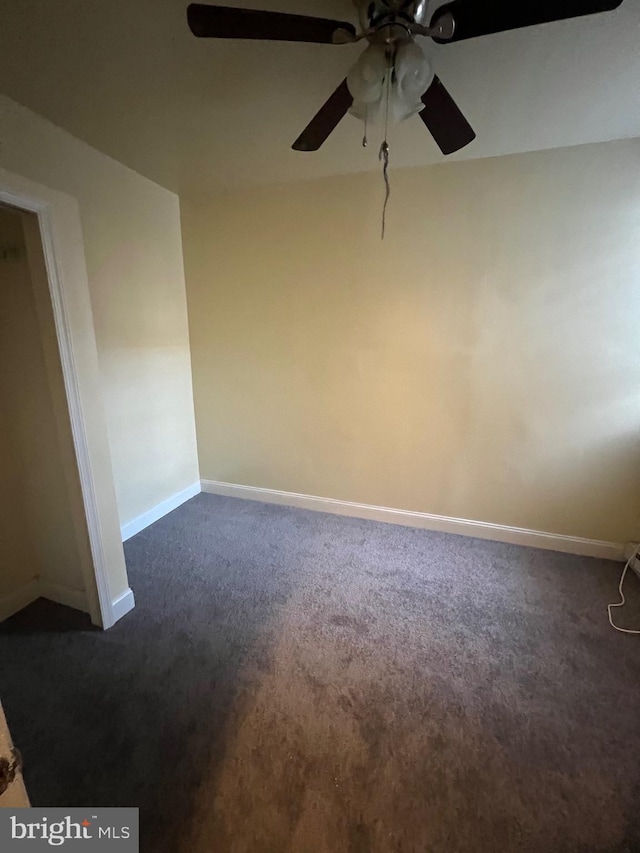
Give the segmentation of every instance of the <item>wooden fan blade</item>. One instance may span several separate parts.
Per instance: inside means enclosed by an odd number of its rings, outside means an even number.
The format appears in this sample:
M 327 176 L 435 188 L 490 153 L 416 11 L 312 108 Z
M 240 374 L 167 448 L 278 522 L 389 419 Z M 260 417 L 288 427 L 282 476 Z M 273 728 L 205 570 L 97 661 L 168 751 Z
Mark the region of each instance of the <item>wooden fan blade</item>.
M 422 101 L 425 106 L 419 115 L 441 150 L 443 154 L 447 155 L 455 152 L 466 146 L 475 139 L 476 135 L 457 105 L 438 77 L 436 75 L 431 85 L 422 97 Z
M 305 129 L 293 145 L 293 149 L 299 151 L 315 151 L 319 149 L 346 114 L 353 103 L 353 98 L 349 90 L 345 79 L 327 101 Z
M 278 40 L 285 41 L 323 43 L 333 43 L 333 36 L 336 30 L 345 30 L 352 35 L 357 33 L 351 24 L 334 20 L 282 13 L 191 3 L 187 9 L 187 17 L 189 26 L 194 36 L 204 38 Z
M 439 8 L 433 18 L 432 25 L 444 14 L 449 13 L 453 15 L 455 22 L 455 31 L 453 37 L 447 40 L 435 38 L 437 42 L 444 44 L 494 33 L 566 19 L 611 11 L 619 7 L 624 0 L 487 0 L 487 2 L 475 2 L 475 0 L 453 0 L 455 1 Z

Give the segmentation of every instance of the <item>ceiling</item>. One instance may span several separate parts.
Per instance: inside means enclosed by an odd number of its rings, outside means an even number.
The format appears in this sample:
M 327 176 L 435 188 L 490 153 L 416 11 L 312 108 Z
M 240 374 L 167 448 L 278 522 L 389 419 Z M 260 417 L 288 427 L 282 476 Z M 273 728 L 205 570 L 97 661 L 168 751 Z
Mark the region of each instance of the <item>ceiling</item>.
M 187 194 L 242 183 L 297 181 L 378 168 L 378 133 L 371 130 L 368 150 L 361 147 L 363 125 L 349 115 L 319 153 L 292 152 L 291 143 L 342 79 L 363 47 L 198 40 L 190 35 L 185 18 L 186 0 L 3 0 L 0 33 L 0 79 L 5 94 L 162 185 Z M 640 0 L 626 0 L 618 11 L 442 46 L 422 39 L 436 70 L 476 130 L 478 139 L 454 158 L 467 159 L 640 136 Z M 418 118 L 393 128 L 389 139 L 393 167 L 425 165 L 445 160 Z M 227 4 L 355 20 L 351 0 L 224 0 Z

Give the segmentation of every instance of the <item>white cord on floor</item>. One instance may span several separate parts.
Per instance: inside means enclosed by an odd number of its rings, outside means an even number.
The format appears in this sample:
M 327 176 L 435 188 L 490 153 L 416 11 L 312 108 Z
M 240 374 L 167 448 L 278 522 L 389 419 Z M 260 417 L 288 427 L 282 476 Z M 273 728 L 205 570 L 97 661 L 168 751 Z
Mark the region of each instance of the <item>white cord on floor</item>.
M 620 596 L 620 603 L 609 604 L 607 608 L 608 610 L 609 622 L 614 629 L 620 632 L 630 634 L 640 634 L 640 630 L 634 630 L 622 628 L 615 625 L 612 619 L 611 612 L 612 608 L 621 607 L 625 605 L 625 597 L 623 591 L 623 585 L 628 570 L 633 562 L 636 558 L 637 552 L 634 553 L 627 562 L 622 572 L 618 589 Z

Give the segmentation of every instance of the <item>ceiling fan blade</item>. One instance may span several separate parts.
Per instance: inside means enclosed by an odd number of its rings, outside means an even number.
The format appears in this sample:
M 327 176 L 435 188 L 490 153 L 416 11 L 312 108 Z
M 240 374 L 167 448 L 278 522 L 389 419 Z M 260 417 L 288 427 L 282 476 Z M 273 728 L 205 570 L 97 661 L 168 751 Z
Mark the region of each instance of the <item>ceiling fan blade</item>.
M 436 38 L 437 42 L 444 44 L 494 33 L 560 20 L 611 11 L 619 7 L 624 0 L 490 0 L 480 3 L 469 0 L 456 0 L 439 8 L 433 18 L 432 25 L 444 14 L 451 13 L 455 21 L 455 31 L 453 37 L 447 40 Z
M 346 78 L 331 96 L 294 143 L 292 149 L 299 151 L 315 151 L 319 149 L 346 114 L 353 103 L 353 97 L 349 91 Z
M 476 134 L 439 78 L 435 76 L 431 85 L 422 97 L 424 108 L 419 115 L 441 150 L 443 154 L 447 155 L 455 152 L 466 146 L 476 138 Z
M 273 40 L 320 43 L 333 43 L 333 36 L 336 30 L 345 30 L 355 37 L 356 30 L 351 24 L 333 20 L 283 13 L 192 3 L 187 7 L 187 20 L 193 35 L 202 38 L 247 39 Z

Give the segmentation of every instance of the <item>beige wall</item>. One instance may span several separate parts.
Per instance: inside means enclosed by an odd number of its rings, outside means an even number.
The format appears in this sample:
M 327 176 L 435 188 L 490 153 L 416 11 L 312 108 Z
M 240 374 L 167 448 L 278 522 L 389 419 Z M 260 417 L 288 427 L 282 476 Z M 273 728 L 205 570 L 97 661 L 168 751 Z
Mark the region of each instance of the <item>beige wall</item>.
M 15 455 L 13 435 L 7 422 L 7 412 L 3 404 L 3 395 L 0 387 L 0 470 L 3 474 L 0 478 L 0 599 L 10 595 L 22 586 L 35 578 L 36 570 L 36 559 L 29 537 L 25 533 L 27 526 L 26 515 L 21 493 L 22 480 L 19 460 Z
M 74 460 L 67 459 L 73 444 L 68 418 L 61 422 L 55 406 L 54 393 L 64 394 L 58 353 L 44 350 L 48 336 L 43 328 L 45 322 L 53 330 L 53 317 L 49 306 L 48 317 L 38 304 L 38 297 L 27 254 L 21 215 L 0 206 L 0 257 L 3 247 L 16 250 L 18 256 L 0 261 L 0 456 L 2 460 L 0 485 L 0 600 L 36 578 L 70 589 L 84 598 L 85 587 L 69 495 L 70 480 L 77 477 Z M 75 468 L 71 474 L 64 468 L 70 464 Z
M 393 172 L 386 242 L 379 241 L 382 179 L 373 174 L 183 200 L 183 227 L 201 477 L 611 541 L 636 539 L 640 531 L 640 364 L 637 323 L 640 306 L 640 181 L 640 146 L 635 140 Z
M 120 520 L 123 525 L 198 479 L 180 225 L 179 201 L 176 195 L 156 185 L 0 95 L 0 166 L 79 199 L 103 392 Z
M 25 255 L 19 260 L 2 260 L 3 251 L 10 247 L 19 247 L 19 252 L 24 253 L 24 243 L 21 224 L 18 217 L 8 217 L 0 206 L 0 473 L 0 599 L 10 594 L 16 589 L 34 579 L 36 574 L 36 559 L 30 538 L 27 533 L 28 525 L 23 489 L 23 467 L 17 444 L 16 420 L 11 417 L 11 399 L 14 395 L 13 365 L 7 357 L 13 349 L 16 336 L 13 330 L 13 313 L 22 313 L 16 303 L 8 313 L 7 308 L 13 302 L 12 296 L 15 291 L 21 295 L 21 308 L 25 299 L 24 286 L 30 287 Z

